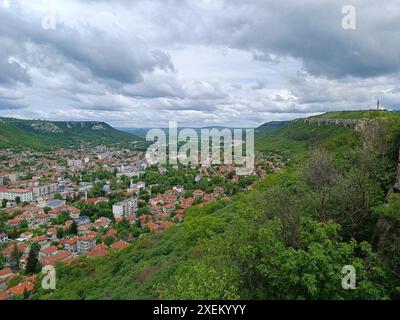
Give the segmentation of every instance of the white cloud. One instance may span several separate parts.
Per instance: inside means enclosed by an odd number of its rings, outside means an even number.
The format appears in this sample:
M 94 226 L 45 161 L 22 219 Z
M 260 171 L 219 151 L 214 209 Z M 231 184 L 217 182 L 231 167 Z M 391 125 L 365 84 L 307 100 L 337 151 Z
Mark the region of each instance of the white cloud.
M 258 0 L 246 1 L 232 0 L 198 1 L 158 0 L 144 1 L 62 0 L 44 1 L 12 0 L 9 8 L 0 7 L 0 115 L 7 116 L 64 120 L 103 120 L 117 126 L 132 126 L 136 127 L 163 126 L 170 120 L 177 120 L 184 125 L 218 125 L 255 126 L 270 120 L 284 120 L 331 110 L 371 108 L 378 97 L 387 108 L 397 108 L 400 95 L 398 83 L 400 70 L 399 45 L 400 10 L 396 0 L 387 0 L 377 3 L 371 0 L 354 1 L 358 17 L 357 30 L 349 33 L 341 28 L 341 8 L 346 1 L 327 0 L 322 3 L 316 0 Z M 51 2 L 56 14 L 56 30 L 44 30 L 40 24 Z

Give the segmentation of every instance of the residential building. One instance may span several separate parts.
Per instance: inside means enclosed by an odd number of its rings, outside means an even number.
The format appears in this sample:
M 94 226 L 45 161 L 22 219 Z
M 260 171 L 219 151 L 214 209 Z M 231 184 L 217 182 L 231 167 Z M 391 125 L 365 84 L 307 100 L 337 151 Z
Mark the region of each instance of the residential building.
M 57 183 L 55 183 L 51 184 L 42 186 L 37 186 L 33 187 L 32 192 L 33 192 L 33 196 L 35 199 L 39 197 L 47 197 L 59 191 L 59 188 Z
M 204 195 L 204 191 L 200 190 L 197 190 L 193 191 L 193 196 L 196 197 L 203 197 Z
M 31 189 L 0 189 L 0 200 L 7 199 L 5 200 L 11 201 L 15 201 L 18 196 L 21 201 L 22 202 L 29 202 L 33 201 L 33 194 Z
M 79 255 L 85 254 L 91 250 L 96 244 L 96 239 L 97 238 L 88 236 L 86 237 L 82 237 L 78 239 L 77 246 L 77 250 Z
M 167 214 L 171 214 L 175 209 L 175 206 L 172 204 L 167 204 L 163 206 L 163 212 Z
M 59 242 L 63 245 L 64 245 L 64 250 L 70 252 L 77 252 L 78 248 L 77 247 L 78 239 L 77 237 L 73 237 L 75 238 L 63 239 Z
M 129 245 L 130 244 L 122 240 L 120 240 L 116 242 L 111 245 L 111 249 L 117 250 L 121 250 L 127 248 Z
M 43 248 L 39 251 L 39 261 L 43 264 L 45 258 L 51 257 L 52 256 L 56 254 L 57 254 L 58 250 L 56 246 L 49 246 L 51 247 Z
M 61 263 L 65 262 L 73 256 L 74 255 L 70 252 L 66 251 L 58 251 L 56 254 L 49 256 L 43 259 L 43 265 L 47 266 L 49 265 L 53 266 L 57 263 L 61 262 Z
M 137 198 L 131 198 L 113 205 L 113 214 L 115 219 L 123 219 L 124 217 L 135 216 L 138 208 L 138 202 Z
M 82 164 L 82 160 L 76 159 L 70 159 L 67 161 L 67 165 L 71 167 L 72 166 L 81 166 Z
M 111 220 L 109 218 L 105 217 L 100 217 L 100 218 L 96 220 L 94 225 L 95 229 L 108 229 L 111 225 Z

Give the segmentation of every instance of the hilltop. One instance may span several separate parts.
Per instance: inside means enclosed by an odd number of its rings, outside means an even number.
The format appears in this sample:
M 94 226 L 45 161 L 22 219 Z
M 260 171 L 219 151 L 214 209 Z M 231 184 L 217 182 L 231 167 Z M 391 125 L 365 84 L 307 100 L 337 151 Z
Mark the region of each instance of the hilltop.
M 80 145 L 81 143 L 100 144 L 127 143 L 135 141 L 142 141 L 143 139 L 137 136 L 124 132 L 115 129 L 106 123 L 102 122 L 84 121 L 67 121 L 69 122 L 57 121 L 27 120 L 8 118 L 0 118 L 0 147 L 29 147 L 37 149 L 50 149 L 56 147 L 74 147 Z

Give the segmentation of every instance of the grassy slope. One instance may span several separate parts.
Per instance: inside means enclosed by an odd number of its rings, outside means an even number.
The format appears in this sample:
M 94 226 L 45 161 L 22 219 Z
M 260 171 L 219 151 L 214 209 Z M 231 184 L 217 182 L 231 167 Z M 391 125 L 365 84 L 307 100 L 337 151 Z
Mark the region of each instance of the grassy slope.
M 159 298 L 163 290 L 173 279 L 180 266 L 187 261 L 199 256 L 198 247 L 203 242 L 218 236 L 225 237 L 226 230 L 239 215 L 255 216 L 264 209 L 258 198 L 267 190 L 278 184 L 289 186 L 291 179 L 297 175 L 297 168 L 307 153 L 307 148 L 313 144 L 318 143 L 339 153 L 343 153 L 352 149 L 360 141 L 353 129 L 333 126 L 318 127 L 297 122 L 288 124 L 284 128 L 266 135 L 257 138 L 257 149 L 278 152 L 294 158 L 292 165 L 280 172 L 272 175 L 257 184 L 253 191 L 238 195 L 229 203 L 213 203 L 203 208 L 192 208 L 188 211 L 186 220 L 182 225 L 178 225 L 161 234 L 152 234 L 138 240 L 123 252 L 117 253 L 111 258 L 93 260 L 81 259 L 78 266 L 73 268 L 62 266 L 58 269 L 59 279 L 57 283 L 57 289 L 54 293 L 38 292 L 32 298 L 51 299 L 136 299 Z
M 0 147 L 30 147 L 40 149 L 49 149 L 55 147 L 75 146 L 81 143 L 110 144 L 120 142 L 128 142 L 136 140 L 141 140 L 139 137 L 123 132 L 114 129 L 105 123 L 83 122 L 54 122 L 27 120 L 10 119 L 0 118 Z M 40 123 L 54 124 L 64 132 L 48 132 L 34 129 L 31 125 Z M 106 129 L 102 130 L 93 130 L 92 127 L 97 124 L 100 124 Z

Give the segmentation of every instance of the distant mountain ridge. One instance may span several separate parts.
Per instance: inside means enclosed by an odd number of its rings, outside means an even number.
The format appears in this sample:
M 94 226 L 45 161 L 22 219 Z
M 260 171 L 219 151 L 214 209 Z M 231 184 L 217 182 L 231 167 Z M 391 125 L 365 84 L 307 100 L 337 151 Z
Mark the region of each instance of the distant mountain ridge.
M 111 144 L 138 141 L 143 140 L 140 137 L 115 129 L 105 122 L 91 121 L 57 121 L 35 120 L 26 120 L 0 117 L 0 147 L 28 147 L 40 149 L 50 149 L 56 147 L 62 147 L 75 146 L 82 143 L 103 144 Z

